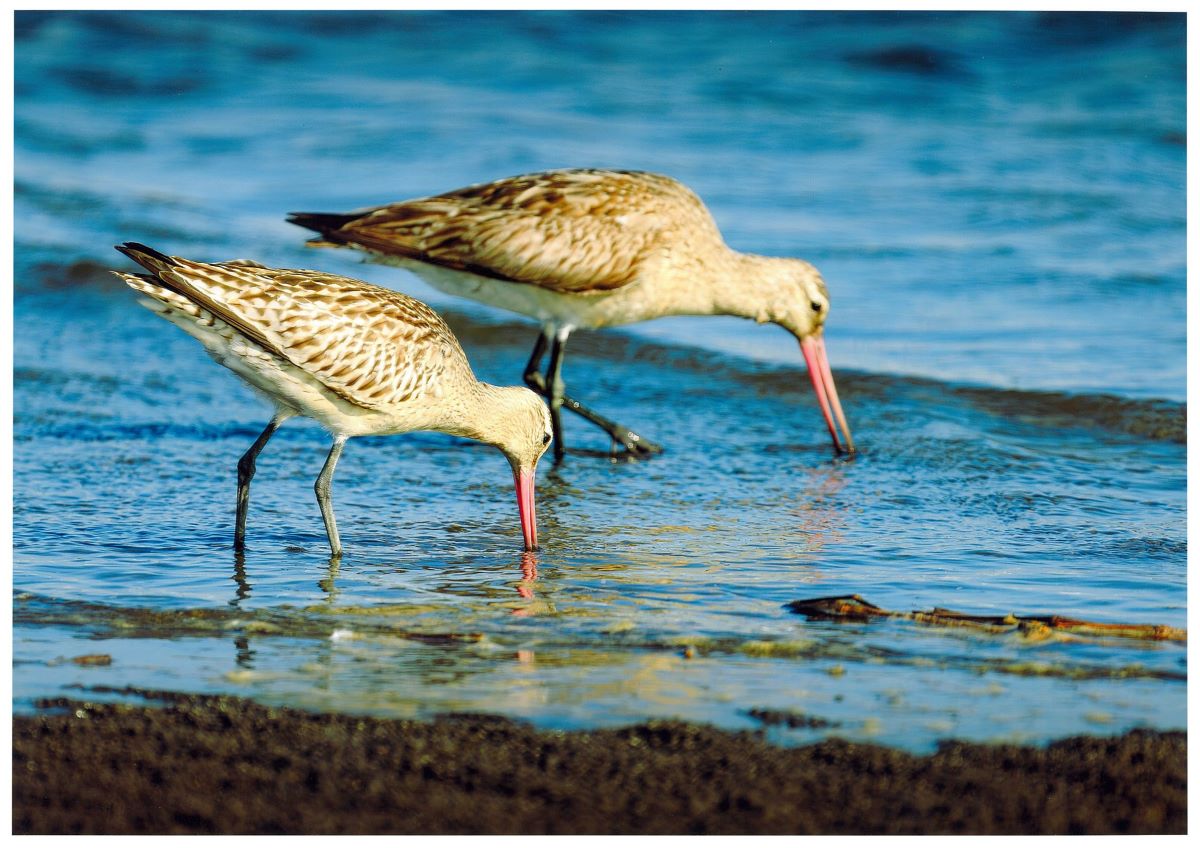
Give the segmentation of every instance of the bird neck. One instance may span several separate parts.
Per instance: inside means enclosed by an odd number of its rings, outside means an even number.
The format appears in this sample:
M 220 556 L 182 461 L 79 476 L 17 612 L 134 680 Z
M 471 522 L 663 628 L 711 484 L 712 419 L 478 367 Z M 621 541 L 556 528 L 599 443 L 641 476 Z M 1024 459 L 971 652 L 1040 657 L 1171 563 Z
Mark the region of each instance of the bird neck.
M 754 257 L 734 251 L 722 243 L 715 250 L 709 244 L 704 251 L 678 250 L 668 256 L 659 270 L 651 295 L 643 304 L 640 292 L 629 292 L 635 304 L 633 321 L 672 315 L 727 315 L 747 316 L 742 304 L 752 302 L 752 295 L 740 292 L 742 288 L 755 278 L 746 268 L 754 266 Z
M 442 432 L 463 438 L 490 443 L 494 443 L 493 439 L 488 438 L 491 434 L 489 411 L 489 398 L 494 387 L 473 379 L 464 389 L 451 395 L 442 412 L 443 420 L 438 428 Z
M 786 309 L 784 294 L 787 289 L 784 283 L 795 260 L 730 251 L 723 262 L 713 267 L 706 280 L 713 305 L 712 314 L 729 315 L 753 320 L 759 323 L 778 321 Z
M 440 429 L 446 433 L 500 447 L 509 442 L 515 414 L 521 404 L 512 388 L 494 386 L 477 380 L 467 390 L 457 395 L 455 406 L 448 411 L 445 425 Z

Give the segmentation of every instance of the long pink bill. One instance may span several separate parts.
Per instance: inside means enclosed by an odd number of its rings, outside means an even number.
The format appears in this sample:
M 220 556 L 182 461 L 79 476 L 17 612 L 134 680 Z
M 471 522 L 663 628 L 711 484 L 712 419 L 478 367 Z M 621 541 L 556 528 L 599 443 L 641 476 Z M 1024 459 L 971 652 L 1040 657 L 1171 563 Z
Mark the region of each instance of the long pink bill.
M 828 361 L 823 338 L 819 335 L 802 338 L 800 344 L 820 407 L 834 444 L 836 450 L 854 453 L 855 449 L 850 431 L 842 409 L 836 387 Z M 845 440 L 845 449 L 840 442 L 834 421 L 835 415 Z
M 535 498 L 535 477 L 533 469 L 528 471 L 514 471 L 514 476 L 521 527 L 525 550 L 534 551 L 538 550 L 536 523 Z

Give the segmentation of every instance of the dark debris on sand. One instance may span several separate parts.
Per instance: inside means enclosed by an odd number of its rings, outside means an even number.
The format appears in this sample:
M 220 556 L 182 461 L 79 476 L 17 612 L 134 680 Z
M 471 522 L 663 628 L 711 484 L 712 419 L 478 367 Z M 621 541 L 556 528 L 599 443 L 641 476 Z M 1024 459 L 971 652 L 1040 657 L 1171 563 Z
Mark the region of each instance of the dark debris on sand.
M 1076 737 L 1043 748 L 946 743 L 930 757 L 836 739 L 797 749 L 768 745 L 757 736 L 674 722 L 654 722 L 617 730 L 546 732 L 501 718 L 477 715 L 444 717 L 428 722 L 310 713 L 223 697 L 173 696 L 163 708 L 59 700 L 42 704 L 54 711 L 13 718 L 13 832 L 19 834 L 76 833 L 305 833 L 887 834 L 992 833 L 1186 833 L 1186 734 L 1136 731 L 1114 738 Z

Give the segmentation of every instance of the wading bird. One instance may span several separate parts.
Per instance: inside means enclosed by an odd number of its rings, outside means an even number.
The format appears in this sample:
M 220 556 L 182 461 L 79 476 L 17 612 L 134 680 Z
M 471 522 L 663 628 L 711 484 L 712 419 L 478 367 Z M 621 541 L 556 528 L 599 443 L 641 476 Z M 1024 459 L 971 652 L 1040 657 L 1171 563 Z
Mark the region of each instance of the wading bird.
M 293 212 L 287 220 L 321 234 L 308 242 L 314 246 L 348 246 L 365 250 L 373 261 L 407 268 L 440 290 L 531 316 L 543 324 L 525 373 L 525 381 L 550 401 L 557 462 L 564 454 L 560 410 L 564 406 L 602 428 L 633 457 L 656 453 L 662 448 L 567 397 L 561 374 L 565 342 L 574 328 L 604 328 L 673 315 L 732 315 L 779 324 L 798 338 L 835 450 L 855 451 L 828 362 L 821 332 L 829 310 L 829 295 L 819 272 L 807 261 L 739 253 L 726 245 L 708 209 L 694 193 L 673 178 L 644 172 L 571 168 L 519 176 L 427 197 L 342 214 Z M 539 371 L 547 348 L 550 353 L 546 376 Z M 839 442 L 835 415 L 846 444 Z
M 477 380 L 457 339 L 436 312 L 415 299 L 353 279 L 307 270 L 274 269 L 246 260 L 210 264 L 169 256 L 134 242 L 116 247 L 150 274 L 115 273 L 144 296 L 140 302 L 199 340 L 210 354 L 274 403 L 277 412 L 239 462 L 234 549 L 243 550 L 250 484 L 258 455 L 283 421 L 299 414 L 316 420 L 333 435 L 334 442 L 314 487 L 334 558 L 343 552 L 331 502 L 331 478 L 347 438 L 433 430 L 497 446 L 511 464 L 525 549 L 537 549 L 534 492 L 535 465 L 553 438 L 549 413 L 541 399 L 526 387 L 495 387 Z

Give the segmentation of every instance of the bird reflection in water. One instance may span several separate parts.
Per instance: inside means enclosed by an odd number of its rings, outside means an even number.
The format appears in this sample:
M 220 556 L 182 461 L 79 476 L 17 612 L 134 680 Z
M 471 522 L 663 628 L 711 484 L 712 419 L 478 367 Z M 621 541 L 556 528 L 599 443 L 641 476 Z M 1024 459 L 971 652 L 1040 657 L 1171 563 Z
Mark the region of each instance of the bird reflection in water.
M 515 608 L 512 614 L 519 615 L 523 618 L 538 614 L 546 609 L 546 601 L 537 601 L 533 591 L 533 584 L 538 582 L 538 554 L 534 551 L 523 551 L 521 555 L 521 582 L 517 584 L 517 595 L 528 601 L 534 601 L 524 606 Z
M 241 602 L 250 597 L 253 589 L 247 578 L 245 551 L 237 551 L 234 555 L 234 565 L 232 579 L 237 585 L 234 597 L 228 601 L 228 605 L 235 608 L 240 608 Z M 340 556 L 334 555 L 329 558 L 325 576 L 316 584 L 325 594 L 324 605 L 332 606 L 340 592 L 335 585 L 340 566 Z M 244 632 L 235 636 L 234 643 L 236 653 L 235 662 L 239 668 L 249 668 L 253 666 L 254 651 L 250 647 L 249 638 Z M 536 567 L 533 574 L 536 578 Z
M 332 605 L 340 593 L 336 586 L 336 580 L 340 566 L 340 556 L 335 555 L 330 557 L 326 574 L 322 580 L 318 581 L 317 585 L 322 591 L 326 593 L 325 601 L 326 605 Z
M 236 551 L 234 557 L 234 572 L 231 579 L 237 584 L 234 597 L 228 603 L 231 607 L 239 608 L 242 601 L 250 596 L 252 588 L 246 576 L 244 551 Z M 240 668 L 252 668 L 255 652 L 251 649 L 248 637 L 244 632 L 234 636 L 235 658 L 235 665 Z
M 251 595 L 253 588 L 247 577 L 245 551 L 237 551 L 234 555 L 234 570 L 231 578 L 237 585 L 234 597 L 227 603 L 233 607 L 240 607 L 242 601 Z M 325 576 L 316 584 L 326 595 L 324 600 L 327 605 L 332 604 L 340 592 L 335 585 L 340 566 L 340 556 L 329 557 Z M 533 576 L 536 577 L 536 569 Z
M 532 585 L 537 581 L 539 561 L 537 551 L 523 551 L 518 562 L 522 577 L 516 588 L 518 596 L 529 601 L 536 600 Z M 229 605 L 236 608 L 240 607 L 242 601 L 250 596 L 253 588 L 247 577 L 245 552 L 240 551 L 235 553 L 232 579 L 237 585 L 234 597 L 228 601 Z M 331 556 L 328 560 L 325 576 L 315 584 L 325 595 L 324 602 L 326 606 L 333 605 L 340 593 L 336 583 L 341 563 L 341 556 Z M 535 614 L 543 604 L 537 604 L 514 610 L 512 614 L 524 616 Z
M 537 579 L 538 556 L 536 552 L 526 551 L 521 553 L 520 564 L 522 579 L 515 589 L 521 598 L 532 601 L 535 597 L 533 590 L 533 585 Z M 513 615 L 522 616 L 529 616 L 536 613 L 540 605 L 535 603 L 512 610 Z
M 844 507 L 837 498 L 848 481 L 839 464 L 811 469 L 808 473 L 809 480 L 805 486 L 805 491 L 791 511 L 797 521 L 785 532 L 797 543 L 790 547 L 801 559 L 810 559 L 829 544 L 841 541 L 845 520 Z
M 522 584 L 518 590 L 522 597 L 532 598 L 533 596 L 530 586 L 537 578 L 537 572 L 538 558 L 536 552 L 523 552 L 521 558 Z
M 237 608 L 243 600 L 250 596 L 252 588 L 247 579 L 245 568 L 245 555 L 243 551 L 236 551 L 234 555 L 234 573 L 231 579 L 237 584 L 234 598 L 228 602 L 230 606 Z

